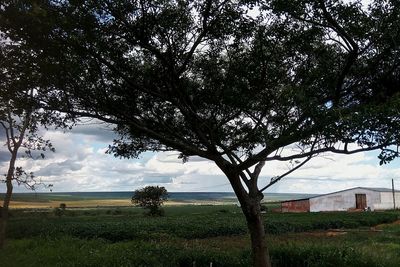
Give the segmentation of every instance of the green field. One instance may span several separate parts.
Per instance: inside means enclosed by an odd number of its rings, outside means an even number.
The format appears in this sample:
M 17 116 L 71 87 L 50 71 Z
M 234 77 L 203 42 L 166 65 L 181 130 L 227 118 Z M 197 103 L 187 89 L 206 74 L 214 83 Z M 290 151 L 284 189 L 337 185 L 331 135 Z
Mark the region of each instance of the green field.
M 9 241 L 6 249 L 0 252 L 0 262 L 3 267 L 14 266 L 193 266 L 194 261 L 196 266 L 223 266 L 250 266 L 251 259 L 248 235 L 244 219 L 239 207 L 227 206 L 173 206 L 165 207 L 165 216 L 160 218 L 148 217 L 138 208 L 86 209 L 68 209 L 62 214 L 49 210 L 12 210 L 8 232 Z M 297 214 L 265 213 L 265 224 L 271 249 L 273 266 L 400 266 L 400 235 L 399 212 L 365 212 L 363 213 L 309 213 Z

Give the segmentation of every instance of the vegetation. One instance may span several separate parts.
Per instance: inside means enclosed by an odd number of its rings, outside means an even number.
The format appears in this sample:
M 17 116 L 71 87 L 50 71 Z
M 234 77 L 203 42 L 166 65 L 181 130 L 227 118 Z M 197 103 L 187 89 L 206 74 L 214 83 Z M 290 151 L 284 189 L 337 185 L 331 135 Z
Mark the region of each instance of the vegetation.
M 57 236 L 65 234 L 80 238 L 87 238 L 91 239 L 100 238 L 115 242 L 139 238 L 144 239 L 160 233 L 177 238 L 193 239 L 223 236 L 241 235 L 247 233 L 246 222 L 240 215 L 240 209 L 232 206 L 221 207 L 207 206 L 185 206 L 181 207 L 164 207 L 167 211 L 167 216 L 159 218 L 150 218 L 142 215 L 140 209 L 136 208 L 73 210 L 66 210 L 63 217 L 59 219 L 56 214 L 46 211 L 36 212 L 14 211 L 13 226 L 10 230 L 10 238 L 21 238 L 33 236 Z M 398 218 L 398 214 L 389 212 L 369 213 L 312 213 L 308 214 L 294 213 L 269 213 L 270 217 L 263 222 L 269 234 L 280 234 L 337 228 L 341 229 L 346 228 L 370 227 L 379 224 L 392 222 Z M 226 225 L 226 221 L 231 222 Z M 30 225 L 35 226 L 30 229 Z
M 54 152 L 54 148 L 49 140 L 44 140 L 38 133 L 39 125 L 48 125 L 51 117 L 49 113 L 45 112 L 39 108 L 35 95 L 34 74 L 37 73 L 37 68 L 30 62 L 30 56 L 23 53 L 27 51 L 16 52 L 12 47 L 6 47 L 3 41 L 0 42 L 0 118 L 1 146 L 6 148 L 9 157 L 7 161 L 6 173 L 0 175 L 5 177 L 0 179 L 0 183 L 4 183 L 6 187 L 6 192 L 4 196 L 1 210 L 0 223 L 0 249 L 2 249 L 5 243 L 9 207 L 13 192 L 14 185 L 22 185 L 29 189 L 34 190 L 37 185 L 42 183 L 35 178 L 33 173 L 23 169 L 23 168 L 17 164 L 22 154 L 32 159 L 45 157 L 44 151 L 49 150 Z
M 4 246 L 6 238 L 6 230 L 8 222 L 9 206 L 12 198 L 14 185 L 23 186 L 31 190 L 35 190 L 39 185 L 51 188 L 53 184 L 45 184 L 30 171 L 25 169 L 19 165 L 20 158 L 41 159 L 45 158 L 46 151 L 54 152 L 55 150 L 50 140 L 45 140 L 40 134 L 40 127 L 46 127 L 51 125 L 59 127 L 67 127 L 65 118 L 61 119 L 59 114 L 48 110 L 44 110 L 39 103 L 37 88 L 42 73 L 35 59 L 37 55 L 31 50 L 20 49 L 17 41 L 9 39 L 1 32 L 0 36 L 0 118 L 1 146 L 7 150 L 3 151 L 8 155 L 7 165 L 5 165 L 5 173 L 1 173 L 0 183 L 4 183 L 6 188 L 0 211 L 0 250 Z
M 36 64 L 40 69 L 41 76 L 35 87 L 45 110 L 57 109 L 71 116 L 86 116 L 96 118 L 115 125 L 120 137 L 109 151 L 117 156 L 134 157 L 145 151 L 179 151 L 184 163 L 192 156 L 199 156 L 215 163 L 226 176 L 238 198 L 249 229 L 254 266 L 270 266 L 260 206 L 262 191 L 305 164 L 313 157 L 325 152 L 347 154 L 380 149 L 379 159 L 381 164 L 389 162 L 400 155 L 398 148 L 400 141 L 399 47 L 400 41 L 399 25 L 400 7 L 397 1 L 374 0 L 368 7 L 363 7 L 360 1 L 306 0 L 227 1 L 223 0 L 168 1 L 164 0 L 136 1 L 132 0 L 120 1 L 89 0 L 79 1 L 54 1 L 6 0 L 0 10 L 0 31 L 13 43 L 18 43 L 15 49 L 36 55 Z M 258 177 L 266 163 L 274 160 L 290 162 L 291 169 L 260 186 Z M 285 150 L 288 146 L 298 148 Z
M 149 210 L 148 214 L 152 216 L 160 216 L 164 215 L 164 211 L 160 208 L 164 201 L 166 201 L 168 196 L 167 190 L 163 187 L 155 186 L 147 186 L 143 188 L 135 190 L 132 199 L 132 203 L 139 206 Z
M 165 217 L 156 218 L 144 216 L 139 208 L 127 208 L 113 209 L 66 210 L 64 216 L 59 217 L 46 210 L 38 211 L 14 210 L 10 227 L 10 243 L 0 255 L 1 262 L 5 263 L 4 267 L 19 266 L 169 266 L 193 266 L 194 260 L 197 266 L 209 266 L 212 261 L 214 266 L 249 266 L 251 260 L 246 223 L 238 207 L 232 206 L 176 206 L 164 208 L 168 211 Z M 314 213 L 292 214 L 270 213 L 264 223 L 271 241 L 271 257 L 273 266 L 398 266 L 400 259 L 398 252 L 400 225 L 396 224 L 381 225 L 371 232 L 371 226 L 392 222 L 399 219 L 400 212 L 377 212 L 353 213 L 337 212 L 335 213 Z M 335 236 L 328 236 L 325 229 L 339 228 L 344 232 L 332 232 Z

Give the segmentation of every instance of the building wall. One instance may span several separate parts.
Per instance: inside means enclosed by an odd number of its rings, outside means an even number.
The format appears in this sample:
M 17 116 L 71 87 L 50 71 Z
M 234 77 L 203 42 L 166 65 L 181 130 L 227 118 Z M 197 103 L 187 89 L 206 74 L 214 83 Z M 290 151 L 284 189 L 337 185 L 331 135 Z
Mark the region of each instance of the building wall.
M 358 188 L 353 189 L 330 194 L 326 195 L 319 196 L 309 199 L 310 203 L 310 212 L 329 211 L 345 211 L 356 207 L 356 194 L 366 194 L 367 207 L 369 207 L 373 210 L 375 205 L 380 203 L 381 196 L 380 192 Z
M 283 202 L 281 204 L 281 211 L 284 212 L 306 212 L 310 211 L 310 204 L 309 199 L 305 199 L 307 200 L 298 200 Z
M 382 192 L 380 193 L 381 197 L 381 202 L 374 205 L 374 209 L 381 210 L 389 209 L 393 209 L 394 205 L 393 204 L 393 196 L 392 192 Z M 396 208 L 400 208 L 400 192 L 395 192 L 395 200 Z

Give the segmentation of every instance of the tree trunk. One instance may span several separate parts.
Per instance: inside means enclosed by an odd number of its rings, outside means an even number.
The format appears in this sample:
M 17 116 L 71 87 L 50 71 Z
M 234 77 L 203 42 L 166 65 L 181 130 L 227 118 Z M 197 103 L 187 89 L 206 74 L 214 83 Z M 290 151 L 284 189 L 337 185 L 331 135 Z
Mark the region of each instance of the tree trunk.
M 2 209 L 2 212 L 0 220 L 0 249 L 3 249 L 5 244 L 6 225 L 6 218 L 4 218 L 4 209 Z
M 238 173 L 234 172 L 229 164 L 225 164 L 224 160 L 216 161 L 216 163 L 225 174 L 229 180 L 241 206 L 242 211 L 245 216 L 251 239 L 252 253 L 253 267 L 271 267 L 269 253 L 265 238 L 265 233 L 263 221 L 261 215 L 261 209 L 260 202 L 263 197 L 262 193 L 257 190 L 257 187 L 251 188 L 252 192 L 250 193 L 246 192 L 239 176 Z
M 253 202 L 246 207 L 242 207 L 243 212 L 246 218 L 247 223 L 250 234 L 251 240 L 252 251 L 253 267 L 271 267 L 271 263 L 270 260 L 268 247 L 266 243 L 266 238 L 263 220 L 261 215 L 260 204 L 258 200 Z
M 8 220 L 9 207 L 10 199 L 11 201 L 12 192 L 13 188 L 11 179 L 7 179 L 6 183 L 7 185 L 7 189 L 6 194 L 4 198 L 3 204 L 1 217 L 0 224 L 0 249 L 4 248 L 5 243 L 6 233 L 6 228 Z
M 17 157 L 17 153 L 15 149 L 11 156 L 9 167 L 6 178 L 6 185 L 7 189 L 5 197 L 4 196 L 2 211 L 0 222 L 0 249 L 4 248 L 6 236 L 6 228 L 8 220 L 9 208 L 9 206 L 11 199 L 13 189 L 12 180 L 14 174 L 15 166 L 15 162 Z
M 9 205 L 11 200 L 12 195 L 13 187 L 12 183 L 14 178 L 15 172 L 15 164 L 17 159 L 18 151 L 21 146 L 27 130 L 31 123 L 32 115 L 32 111 L 27 111 L 22 119 L 22 126 L 20 127 L 16 125 L 14 119 L 13 119 L 11 110 L 8 110 L 7 115 L 7 123 L 1 123 L 1 124 L 6 132 L 6 143 L 11 156 L 6 177 L 6 185 L 7 189 L 6 194 L 4 198 L 2 210 L 2 216 L 0 220 L 0 249 L 4 248 L 6 237 L 6 228 L 8 220 L 9 209 Z M 32 97 L 34 91 L 32 88 L 30 91 L 30 96 Z M 15 136 L 15 131 L 19 131 L 18 136 Z M 8 122 L 8 128 L 6 125 Z

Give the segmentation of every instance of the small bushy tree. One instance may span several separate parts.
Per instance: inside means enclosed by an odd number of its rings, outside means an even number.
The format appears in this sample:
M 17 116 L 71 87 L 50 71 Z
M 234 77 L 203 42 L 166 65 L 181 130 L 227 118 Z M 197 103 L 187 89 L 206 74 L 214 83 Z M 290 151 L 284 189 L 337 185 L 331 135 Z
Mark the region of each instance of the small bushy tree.
M 159 216 L 163 215 L 163 211 L 160 207 L 167 198 L 168 197 L 168 193 L 165 187 L 153 186 L 146 186 L 146 187 L 134 191 L 132 198 L 132 203 L 136 205 L 144 208 L 149 210 L 149 215 L 154 216 Z

